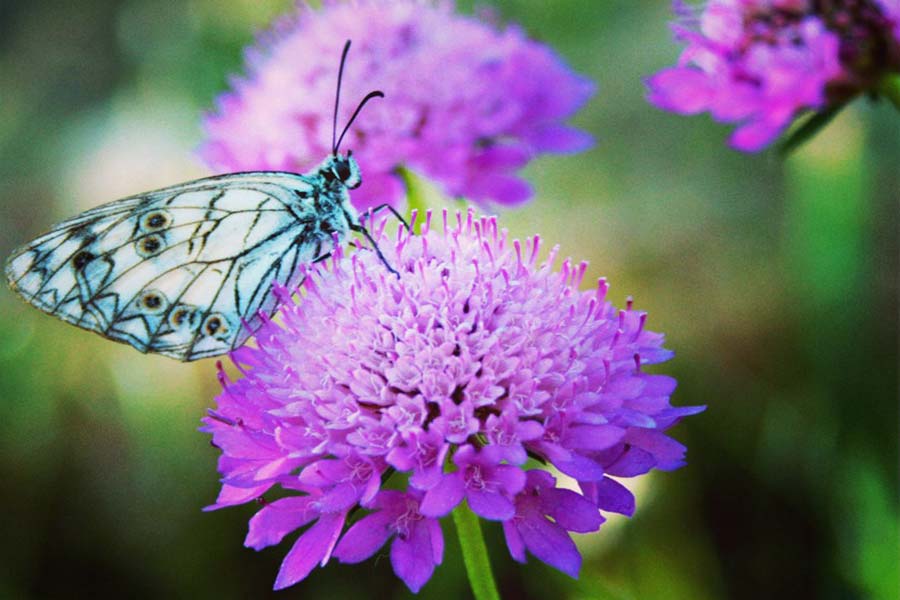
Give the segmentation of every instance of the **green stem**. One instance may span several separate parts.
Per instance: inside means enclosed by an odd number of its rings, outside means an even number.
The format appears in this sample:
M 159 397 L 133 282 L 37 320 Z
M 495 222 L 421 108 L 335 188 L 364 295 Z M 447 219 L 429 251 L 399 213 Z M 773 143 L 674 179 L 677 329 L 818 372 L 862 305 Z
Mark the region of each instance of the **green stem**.
M 453 517 L 462 551 L 465 566 L 475 600 L 500 600 L 499 596 L 491 569 L 486 546 L 482 534 L 479 517 L 472 512 L 464 501 L 453 510 Z
M 900 74 L 892 74 L 886 76 L 883 78 L 879 87 L 881 93 L 900 111 Z

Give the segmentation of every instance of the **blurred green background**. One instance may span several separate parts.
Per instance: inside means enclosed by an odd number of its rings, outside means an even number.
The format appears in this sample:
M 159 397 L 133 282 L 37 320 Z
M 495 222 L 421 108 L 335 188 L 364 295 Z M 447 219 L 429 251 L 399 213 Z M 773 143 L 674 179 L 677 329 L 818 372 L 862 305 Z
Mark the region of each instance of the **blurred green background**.
M 784 162 L 773 151 L 744 156 L 725 147 L 728 130 L 704 117 L 684 118 L 655 110 L 644 101 L 641 78 L 673 62 L 679 49 L 670 39 L 668 2 L 498 1 L 498 14 L 556 48 L 574 68 L 599 81 L 599 93 L 574 121 L 599 139 L 595 149 L 574 157 L 541 157 L 525 171 L 538 190 L 534 202 L 501 218 L 513 234 L 563 242 L 563 253 L 590 260 L 589 279 L 606 275 L 618 305 L 630 294 L 678 356 L 658 370 L 677 375 L 676 404 L 708 404 L 708 411 L 676 427 L 674 435 L 689 446 L 688 466 L 678 472 L 653 474 L 637 485 L 639 510 L 632 520 L 613 515 L 598 534 L 579 538 L 585 557 L 581 580 L 575 582 L 532 559 L 525 568 L 510 561 L 497 526 L 486 526 L 499 584 L 508 598 L 898 598 L 898 586 L 897 218 L 900 195 L 900 116 L 888 104 L 858 101 L 813 142 Z M 217 494 L 216 451 L 196 428 L 217 391 L 213 361 L 185 365 L 137 352 L 56 321 L 27 306 L 3 286 L 0 303 L 0 597 L 266 597 L 288 544 L 259 553 L 241 547 L 253 505 L 202 514 Z M 199 117 L 241 64 L 241 48 L 275 15 L 289 8 L 291 2 L 102 0 L 31 2 L 5 0 L 0 6 L 0 250 L 2 256 L 59 220 L 101 202 L 207 174 L 193 153 L 201 138 Z M 333 564 L 278 597 L 410 597 L 383 557 L 357 566 Z M 445 561 L 420 598 L 460 598 L 469 595 L 449 518 Z

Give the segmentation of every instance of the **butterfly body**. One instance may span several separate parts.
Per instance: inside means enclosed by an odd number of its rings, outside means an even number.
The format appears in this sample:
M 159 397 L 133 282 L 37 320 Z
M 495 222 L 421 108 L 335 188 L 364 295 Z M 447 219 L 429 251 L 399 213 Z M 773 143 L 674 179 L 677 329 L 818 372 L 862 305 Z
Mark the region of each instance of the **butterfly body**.
M 292 288 L 299 282 L 299 265 L 317 260 L 330 251 L 334 234 L 340 239 L 361 228 L 347 191 L 360 185 L 359 169 L 353 158 L 335 153 L 310 173 L 252 172 L 210 177 L 105 204 L 58 224 L 47 233 L 14 251 L 6 265 L 6 277 L 12 289 L 37 308 L 110 339 L 130 344 L 142 352 L 154 352 L 187 361 L 224 353 L 242 344 L 261 322 L 260 314 L 270 315 L 277 306 L 271 287 L 276 282 Z

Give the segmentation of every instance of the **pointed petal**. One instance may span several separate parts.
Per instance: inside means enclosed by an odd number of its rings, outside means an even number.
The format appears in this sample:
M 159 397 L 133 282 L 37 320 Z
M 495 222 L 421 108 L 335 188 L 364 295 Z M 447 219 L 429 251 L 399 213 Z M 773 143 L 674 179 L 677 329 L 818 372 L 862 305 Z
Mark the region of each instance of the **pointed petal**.
M 604 473 L 604 468 L 594 460 L 573 452 L 568 461 L 557 461 L 553 463 L 560 471 L 578 480 L 590 481 L 602 479 Z
M 611 425 L 580 425 L 570 429 L 567 433 L 566 437 L 567 447 L 585 450 L 603 450 L 616 444 L 622 439 L 626 432 L 623 428 Z
M 594 141 L 592 136 L 586 132 L 573 128 L 562 125 L 556 125 L 543 128 L 539 135 L 533 138 L 539 151 L 547 152 L 568 153 L 580 152 L 593 146 Z
M 244 543 L 248 547 L 258 550 L 268 546 L 280 543 L 285 536 L 300 527 L 308 523 L 319 516 L 317 511 L 310 509 L 310 505 L 314 498 L 307 496 L 295 496 L 280 499 L 268 504 L 254 515 L 249 522 L 249 531 Z
M 324 514 L 314 525 L 298 538 L 294 545 L 282 563 L 274 585 L 275 590 L 284 589 L 304 579 L 319 562 L 327 559 L 338 538 L 344 523 L 345 514 Z
M 502 523 L 503 529 L 508 549 L 512 558 L 516 561 L 523 564 L 526 562 L 525 547 L 524 542 L 515 524 L 516 520 L 509 520 Z
M 520 467 L 509 465 L 500 465 L 494 469 L 490 477 L 492 481 L 500 483 L 501 487 L 508 495 L 513 496 L 519 493 L 525 485 L 526 479 L 524 471 Z
M 623 453 L 611 464 L 607 466 L 606 470 L 608 474 L 621 477 L 631 477 L 643 474 L 647 472 L 656 465 L 656 461 L 653 455 L 639 448 L 633 446 Z M 579 480 L 594 480 L 578 477 L 574 477 Z
M 555 488 L 542 491 L 541 497 L 541 506 L 544 513 L 550 515 L 558 525 L 567 530 L 583 533 L 596 531 L 605 520 L 600 514 L 598 508 L 594 503 L 577 493 L 566 489 Z
M 390 526 L 394 516 L 386 511 L 380 511 L 365 517 L 353 525 L 343 536 L 335 551 L 335 556 L 343 563 L 356 563 L 367 559 L 380 549 L 387 541 L 392 533 Z
M 624 485 L 613 479 L 606 477 L 596 482 L 578 482 L 586 497 L 595 503 L 601 510 L 619 513 L 628 516 L 633 516 L 635 509 L 635 499 L 633 495 Z
M 345 482 L 335 486 L 318 499 L 318 505 L 322 513 L 329 512 L 329 513 L 338 512 L 346 509 L 357 503 L 359 499 L 361 491 L 356 486 L 349 482 Z
M 433 549 L 431 543 L 429 528 L 421 521 L 417 521 L 409 530 L 408 537 L 404 539 L 398 536 L 394 541 L 391 547 L 390 558 L 395 573 L 409 588 L 412 592 L 417 593 L 432 575 L 435 567 Z
M 434 563 L 438 565 L 442 562 L 444 547 L 444 540 L 441 525 L 439 520 L 429 518 L 425 521 L 429 528 L 429 533 L 431 540 Z
M 709 108 L 712 98 L 712 93 L 707 75 L 701 71 L 691 68 L 674 67 L 660 71 L 645 81 L 649 91 L 647 98 L 649 102 L 662 109 L 682 114 L 695 114 Z
M 535 514 L 519 521 L 518 530 L 528 550 L 536 557 L 542 561 L 574 578 L 577 578 L 581 563 L 581 556 L 567 532 L 557 525 L 550 522 L 542 516 Z
M 483 518 L 490 520 L 507 520 L 511 518 L 515 515 L 515 506 L 508 498 L 497 492 L 492 492 L 481 490 L 469 490 L 467 494 L 467 500 L 472 511 Z
M 460 474 L 456 472 L 443 477 L 439 483 L 426 492 L 419 508 L 421 514 L 432 517 L 441 517 L 449 513 L 462 499 L 465 493 L 464 483 Z
M 656 468 L 663 470 L 670 470 L 683 466 L 686 449 L 684 445 L 656 430 L 632 428 L 624 440 L 652 454 L 656 462 Z
M 774 123 L 764 120 L 754 120 L 747 123 L 736 129 L 730 138 L 730 145 L 736 149 L 747 152 L 756 152 L 762 149 L 780 135 L 787 123 L 778 122 Z
M 272 484 L 269 483 L 265 485 L 253 487 L 239 487 L 223 484 L 215 504 L 205 507 L 203 511 L 210 511 L 245 503 L 251 500 L 258 498 L 270 488 Z

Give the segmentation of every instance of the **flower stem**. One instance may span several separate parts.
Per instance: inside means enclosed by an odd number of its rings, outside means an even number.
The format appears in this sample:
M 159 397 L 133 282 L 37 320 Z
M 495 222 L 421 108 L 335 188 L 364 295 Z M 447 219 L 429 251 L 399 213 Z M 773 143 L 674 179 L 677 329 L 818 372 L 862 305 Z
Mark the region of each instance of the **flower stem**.
M 453 517 L 462 551 L 464 562 L 472 591 L 476 600 L 500 600 L 499 596 L 491 569 L 486 546 L 482 534 L 479 517 L 472 512 L 464 501 L 453 510 Z
M 884 77 L 881 82 L 880 87 L 880 91 L 895 107 L 900 112 L 900 75 L 896 74 L 892 74 Z

